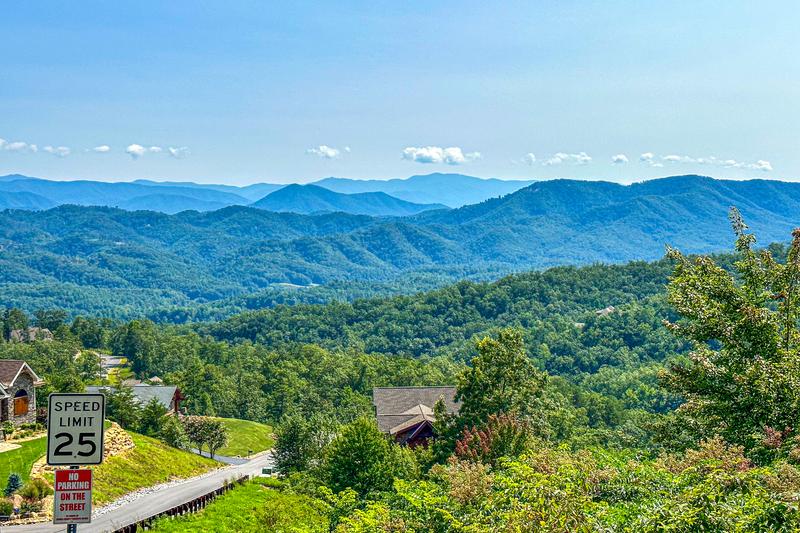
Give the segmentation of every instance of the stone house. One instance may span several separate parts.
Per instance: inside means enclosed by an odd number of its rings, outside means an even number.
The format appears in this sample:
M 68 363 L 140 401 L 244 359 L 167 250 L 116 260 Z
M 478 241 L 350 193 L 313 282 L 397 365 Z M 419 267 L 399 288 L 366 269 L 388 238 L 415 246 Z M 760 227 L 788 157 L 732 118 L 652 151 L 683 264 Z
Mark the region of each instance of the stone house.
M 439 386 L 437 387 L 377 387 L 373 389 L 373 401 L 378 427 L 384 433 L 389 435 L 398 443 L 409 446 L 427 445 L 428 441 L 435 436 L 433 424 L 435 422 L 434 407 L 439 400 L 443 401 L 446 411 L 451 414 L 458 413 L 461 403 L 455 401 L 456 388 L 451 386 Z
M 29 328 L 12 330 L 9 335 L 9 340 L 12 342 L 23 342 L 43 341 L 53 340 L 53 334 L 49 329 L 37 327 L 27 327 Z
M 0 423 L 10 421 L 16 426 L 26 423 L 36 423 L 36 388 L 44 383 L 35 373 L 28 364 L 20 360 L 0 360 Z

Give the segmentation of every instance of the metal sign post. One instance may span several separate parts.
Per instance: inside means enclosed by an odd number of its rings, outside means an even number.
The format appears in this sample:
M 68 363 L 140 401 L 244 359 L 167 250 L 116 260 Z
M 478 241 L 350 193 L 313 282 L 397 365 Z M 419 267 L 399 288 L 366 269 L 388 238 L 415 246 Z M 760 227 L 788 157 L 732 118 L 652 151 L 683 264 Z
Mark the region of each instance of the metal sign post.
M 57 466 L 70 466 L 65 470 L 56 470 L 55 475 L 54 514 L 53 524 L 67 524 L 67 533 L 77 533 L 77 523 L 91 523 L 91 503 L 92 471 L 88 469 L 80 469 L 79 465 L 96 465 L 102 463 L 103 457 L 105 406 L 105 395 L 98 393 L 91 394 L 51 393 L 48 400 L 47 439 L 47 464 Z

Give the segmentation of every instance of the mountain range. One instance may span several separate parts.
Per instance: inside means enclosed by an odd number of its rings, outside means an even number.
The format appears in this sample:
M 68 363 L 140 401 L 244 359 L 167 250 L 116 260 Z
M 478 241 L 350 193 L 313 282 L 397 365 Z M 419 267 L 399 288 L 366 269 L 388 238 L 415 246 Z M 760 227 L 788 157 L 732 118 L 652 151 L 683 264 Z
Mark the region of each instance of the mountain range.
M 244 186 L 144 180 L 114 183 L 88 180 L 60 181 L 48 180 L 19 175 L 0 176 L 0 209 L 7 208 L 38 210 L 65 204 L 112 207 L 128 210 L 151 210 L 172 214 L 188 210 L 204 212 L 235 205 L 248 205 L 280 212 L 293 212 L 307 214 L 332 211 L 379 216 L 402 216 L 426 210 L 461 206 L 512 192 L 531 183 L 527 181 L 508 181 L 479 178 L 457 174 L 433 174 L 393 180 L 356 180 L 340 178 L 328 178 L 304 186 L 261 183 Z
M 787 240 L 800 219 L 800 184 L 764 180 L 726 181 L 697 176 L 677 176 L 625 186 L 613 183 L 564 180 L 537 182 L 511 194 L 456 209 L 427 211 L 408 216 L 389 218 L 339 213 L 307 215 L 272 212 L 239 205 L 208 212 L 187 211 L 172 215 L 150 211 L 131 212 L 107 207 L 62 206 L 41 211 L 0 211 L 0 301 L 23 304 L 29 308 L 49 302 L 54 291 L 77 310 L 90 312 L 92 298 L 110 298 L 143 309 L 212 301 L 248 294 L 284 283 L 294 286 L 330 285 L 341 282 L 405 284 L 410 292 L 409 275 L 425 272 L 444 281 L 465 277 L 470 271 L 491 275 L 563 264 L 612 263 L 660 258 L 667 243 L 691 254 L 729 250 L 733 239 L 727 217 L 730 206 L 737 206 L 762 243 Z
M 377 216 L 401 216 L 419 213 L 426 210 L 447 209 L 447 206 L 440 204 L 424 204 L 409 202 L 389 195 L 383 192 L 370 192 L 349 194 L 337 192 L 315 185 L 301 185 L 293 184 L 281 188 L 269 194 L 250 206 L 276 212 L 291 212 L 305 214 L 309 214 L 329 212 L 339 212 Z

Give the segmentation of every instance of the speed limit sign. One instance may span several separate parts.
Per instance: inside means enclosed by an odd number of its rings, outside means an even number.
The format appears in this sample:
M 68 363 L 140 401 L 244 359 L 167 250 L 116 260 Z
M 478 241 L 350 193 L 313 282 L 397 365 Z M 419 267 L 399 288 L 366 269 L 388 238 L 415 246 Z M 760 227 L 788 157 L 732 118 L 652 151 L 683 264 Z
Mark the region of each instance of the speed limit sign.
M 98 393 L 85 394 L 59 393 L 49 394 L 48 414 L 47 465 L 88 465 L 101 464 L 103 457 L 103 431 L 105 408 L 105 395 Z

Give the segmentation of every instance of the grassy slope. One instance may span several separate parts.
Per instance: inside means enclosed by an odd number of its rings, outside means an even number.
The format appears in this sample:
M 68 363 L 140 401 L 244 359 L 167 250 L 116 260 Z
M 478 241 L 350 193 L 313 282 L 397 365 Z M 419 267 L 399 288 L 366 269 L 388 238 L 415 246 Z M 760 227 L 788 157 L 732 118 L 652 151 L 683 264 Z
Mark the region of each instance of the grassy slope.
M 129 432 L 136 447 L 123 454 L 111 457 L 99 466 L 93 468 L 93 504 L 104 505 L 127 493 L 174 479 L 192 477 L 221 466 L 218 462 L 187 452 L 173 448 L 155 439 L 134 433 Z M 51 473 L 47 477 L 52 484 L 53 478 Z M 39 456 L 45 453 L 44 447 Z M 30 472 L 30 465 L 26 471 Z
M 108 503 L 125 494 L 141 488 L 163 483 L 176 478 L 185 478 L 200 474 L 221 465 L 216 462 L 191 453 L 173 448 L 155 439 L 134 433 L 130 433 L 136 447 L 123 454 L 111 457 L 102 464 L 94 469 L 94 479 L 93 500 L 96 505 Z
M 263 479 L 256 479 L 243 486 L 235 489 L 220 497 L 201 512 L 172 520 L 163 519 L 156 522 L 151 530 L 158 532 L 216 532 L 220 533 L 235 532 L 263 532 L 286 533 L 299 531 L 316 532 L 328 532 L 328 522 L 324 512 L 317 501 L 307 496 L 287 494 L 263 486 L 270 481 Z
M 244 420 L 224 418 L 217 419 L 222 421 L 228 430 L 229 434 L 229 442 L 227 446 L 217 451 L 218 455 L 231 456 L 246 456 L 251 449 L 254 454 L 271 448 L 274 443 L 272 427 L 264 424 Z
M 33 463 L 45 454 L 47 445 L 45 436 L 37 439 L 20 442 L 20 448 L 1 453 L 0 456 L 0 484 L 4 489 L 9 474 L 14 472 L 19 474 L 24 482 L 28 479 Z

